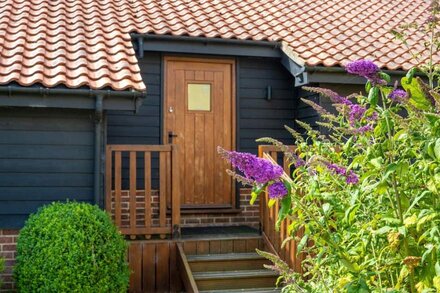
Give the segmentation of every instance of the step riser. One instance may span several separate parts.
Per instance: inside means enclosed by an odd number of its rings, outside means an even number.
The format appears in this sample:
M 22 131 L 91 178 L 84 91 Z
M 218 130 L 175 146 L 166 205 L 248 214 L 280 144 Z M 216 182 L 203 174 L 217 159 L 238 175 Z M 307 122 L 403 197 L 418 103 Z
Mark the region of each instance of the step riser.
M 222 289 L 236 289 L 255 288 L 274 287 L 277 279 L 278 278 L 270 276 L 272 277 L 248 277 L 237 279 L 220 279 L 200 280 L 196 280 L 197 285 L 199 290 L 213 290 L 221 288 Z
M 263 269 L 265 264 L 269 265 L 270 261 L 263 259 L 258 259 L 254 260 L 232 260 L 210 261 L 196 261 L 190 262 L 190 267 L 193 272 L 214 271 L 242 270 Z

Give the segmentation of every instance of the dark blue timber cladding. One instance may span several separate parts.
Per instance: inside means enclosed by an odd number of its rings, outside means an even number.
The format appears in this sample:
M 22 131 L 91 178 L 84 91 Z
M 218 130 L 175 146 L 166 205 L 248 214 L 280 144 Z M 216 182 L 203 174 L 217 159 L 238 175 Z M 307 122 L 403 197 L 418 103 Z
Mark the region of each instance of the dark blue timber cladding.
M 281 140 L 286 143 L 292 143 L 290 135 L 284 128 L 284 124 L 294 126 L 295 107 L 296 103 L 294 81 L 290 74 L 281 64 L 278 58 L 237 57 L 237 83 L 236 87 L 237 99 L 237 148 L 242 151 L 257 153 L 258 144 L 254 141 L 259 137 L 269 136 Z M 162 91 L 163 85 L 162 74 L 163 66 L 161 53 L 151 52 L 145 52 L 144 58 L 139 63 L 143 79 L 147 87 L 147 98 L 137 114 L 130 112 L 108 111 L 107 138 L 107 144 L 161 144 L 162 122 Z M 143 188 L 142 161 L 138 159 L 138 187 Z M 157 187 L 158 167 L 157 160 L 153 160 L 153 186 Z M 127 157 L 123 162 L 123 178 L 128 178 L 128 162 Z M 272 97 L 270 101 L 266 100 L 268 86 L 272 86 Z M 128 184 L 125 179 L 122 186 L 128 189 Z
M 255 140 L 262 137 L 271 137 L 282 141 L 287 144 L 292 144 L 292 139 L 289 133 L 284 129 L 284 124 L 294 128 L 296 98 L 295 95 L 294 80 L 290 74 L 281 64 L 279 59 L 269 58 L 247 58 L 243 57 L 238 59 L 238 74 L 237 95 L 239 107 L 238 112 L 239 117 L 238 122 L 238 147 L 240 151 L 256 153 L 258 144 Z M 272 96 L 270 101 L 266 99 L 268 86 L 272 87 Z
M 162 57 L 160 53 L 147 53 L 139 62 L 141 73 L 143 80 L 147 86 L 147 96 L 139 110 L 136 114 L 131 111 L 109 111 L 107 115 L 107 144 L 129 144 L 152 145 L 157 145 L 161 144 L 161 115 L 162 70 Z M 159 175 L 158 164 L 158 156 L 153 153 L 152 160 L 152 167 L 153 171 L 152 178 L 152 184 L 153 188 L 157 188 Z M 123 171 L 122 175 L 123 181 L 123 188 L 128 188 L 128 182 L 127 182 L 129 166 L 128 156 L 125 155 L 122 162 Z M 138 187 L 143 189 L 143 157 L 137 159 L 137 167 Z
M 1 108 L 0 113 L 0 228 L 17 228 L 21 227 L 29 214 L 36 211 L 38 207 L 56 201 L 71 200 L 93 202 L 93 192 L 94 124 L 91 111 L 29 108 Z
M 147 87 L 147 96 L 139 110 L 135 115 L 132 111 L 108 111 L 107 138 L 108 144 L 143 144 L 156 145 L 161 143 L 161 95 L 162 87 L 161 74 L 162 66 L 161 61 L 162 59 L 160 53 L 147 53 L 139 62 L 142 78 Z

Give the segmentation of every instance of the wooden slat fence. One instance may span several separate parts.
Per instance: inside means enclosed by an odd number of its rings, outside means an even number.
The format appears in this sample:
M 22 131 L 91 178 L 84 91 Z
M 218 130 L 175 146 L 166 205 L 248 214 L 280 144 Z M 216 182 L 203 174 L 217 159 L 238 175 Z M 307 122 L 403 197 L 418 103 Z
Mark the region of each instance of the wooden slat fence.
M 293 240 L 289 241 L 283 248 L 282 245 L 283 241 L 290 236 L 288 233 L 288 227 L 291 223 L 291 220 L 287 219 L 283 221 L 279 231 L 276 231 L 275 226 L 278 216 L 280 205 L 278 201 L 269 209 L 268 204 L 269 199 L 268 195 L 265 191 L 260 197 L 260 216 L 263 238 L 269 248 L 283 260 L 293 269 L 297 272 L 302 272 L 301 263 L 304 259 L 305 255 L 303 254 L 297 255 L 297 241 Z M 270 145 L 259 145 L 259 157 L 261 157 L 269 159 L 283 167 L 285 174 L 282 176 L 289 176 L 292 170 L 287 157 L 277 147 Z M 300 239 L 303 235 L 301 231 L 295 236 Z M 294 152 L 295 148 L 293 145 L 288 147 Z
M 147 239 L 156 234 L 163 238 L 168 234 L 173 234 L 177 237 L 180 233 L 180 181 L 178 173 L 178 155 L 175 145 L 106 145 L 106 175 L 105 179 L 106 195 L 106 210 L 111 213 L 116 224 L 124 235 L 129 235 L 133 240 L 139 235 L 144 235 Z M 159 161 L 159 191 L 152 190 L 152 166 L 151 162 L 153 153 L 158 153 Z M 122 190 L 123 155 L 128 155 L 129 169 L 129 190 Z M 142 160 L 143 177 L 140 181 L 143 186 L 139 189 L 138 162 Z M 171 212 L 171 218 L 167 219 L 167 202 Z

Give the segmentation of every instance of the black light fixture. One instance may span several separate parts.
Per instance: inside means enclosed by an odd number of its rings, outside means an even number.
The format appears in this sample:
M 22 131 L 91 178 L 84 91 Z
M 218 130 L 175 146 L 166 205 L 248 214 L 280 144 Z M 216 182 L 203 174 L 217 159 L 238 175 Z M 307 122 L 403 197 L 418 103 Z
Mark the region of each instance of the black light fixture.
M 271 86 L 267 86 L 266 93 L 266 100 L 269 101 L 272 99 L 272 88 Z

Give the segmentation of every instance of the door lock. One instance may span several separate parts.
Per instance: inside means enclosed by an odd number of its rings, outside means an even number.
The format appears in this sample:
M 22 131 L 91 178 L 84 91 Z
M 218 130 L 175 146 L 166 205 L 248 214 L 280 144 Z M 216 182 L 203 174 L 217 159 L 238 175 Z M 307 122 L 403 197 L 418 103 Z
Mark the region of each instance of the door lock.
M 168 111 L 170 112 L 168 113 L 173 113 L 174 112 L 174 108 L 171 106 L 170 106 Z

